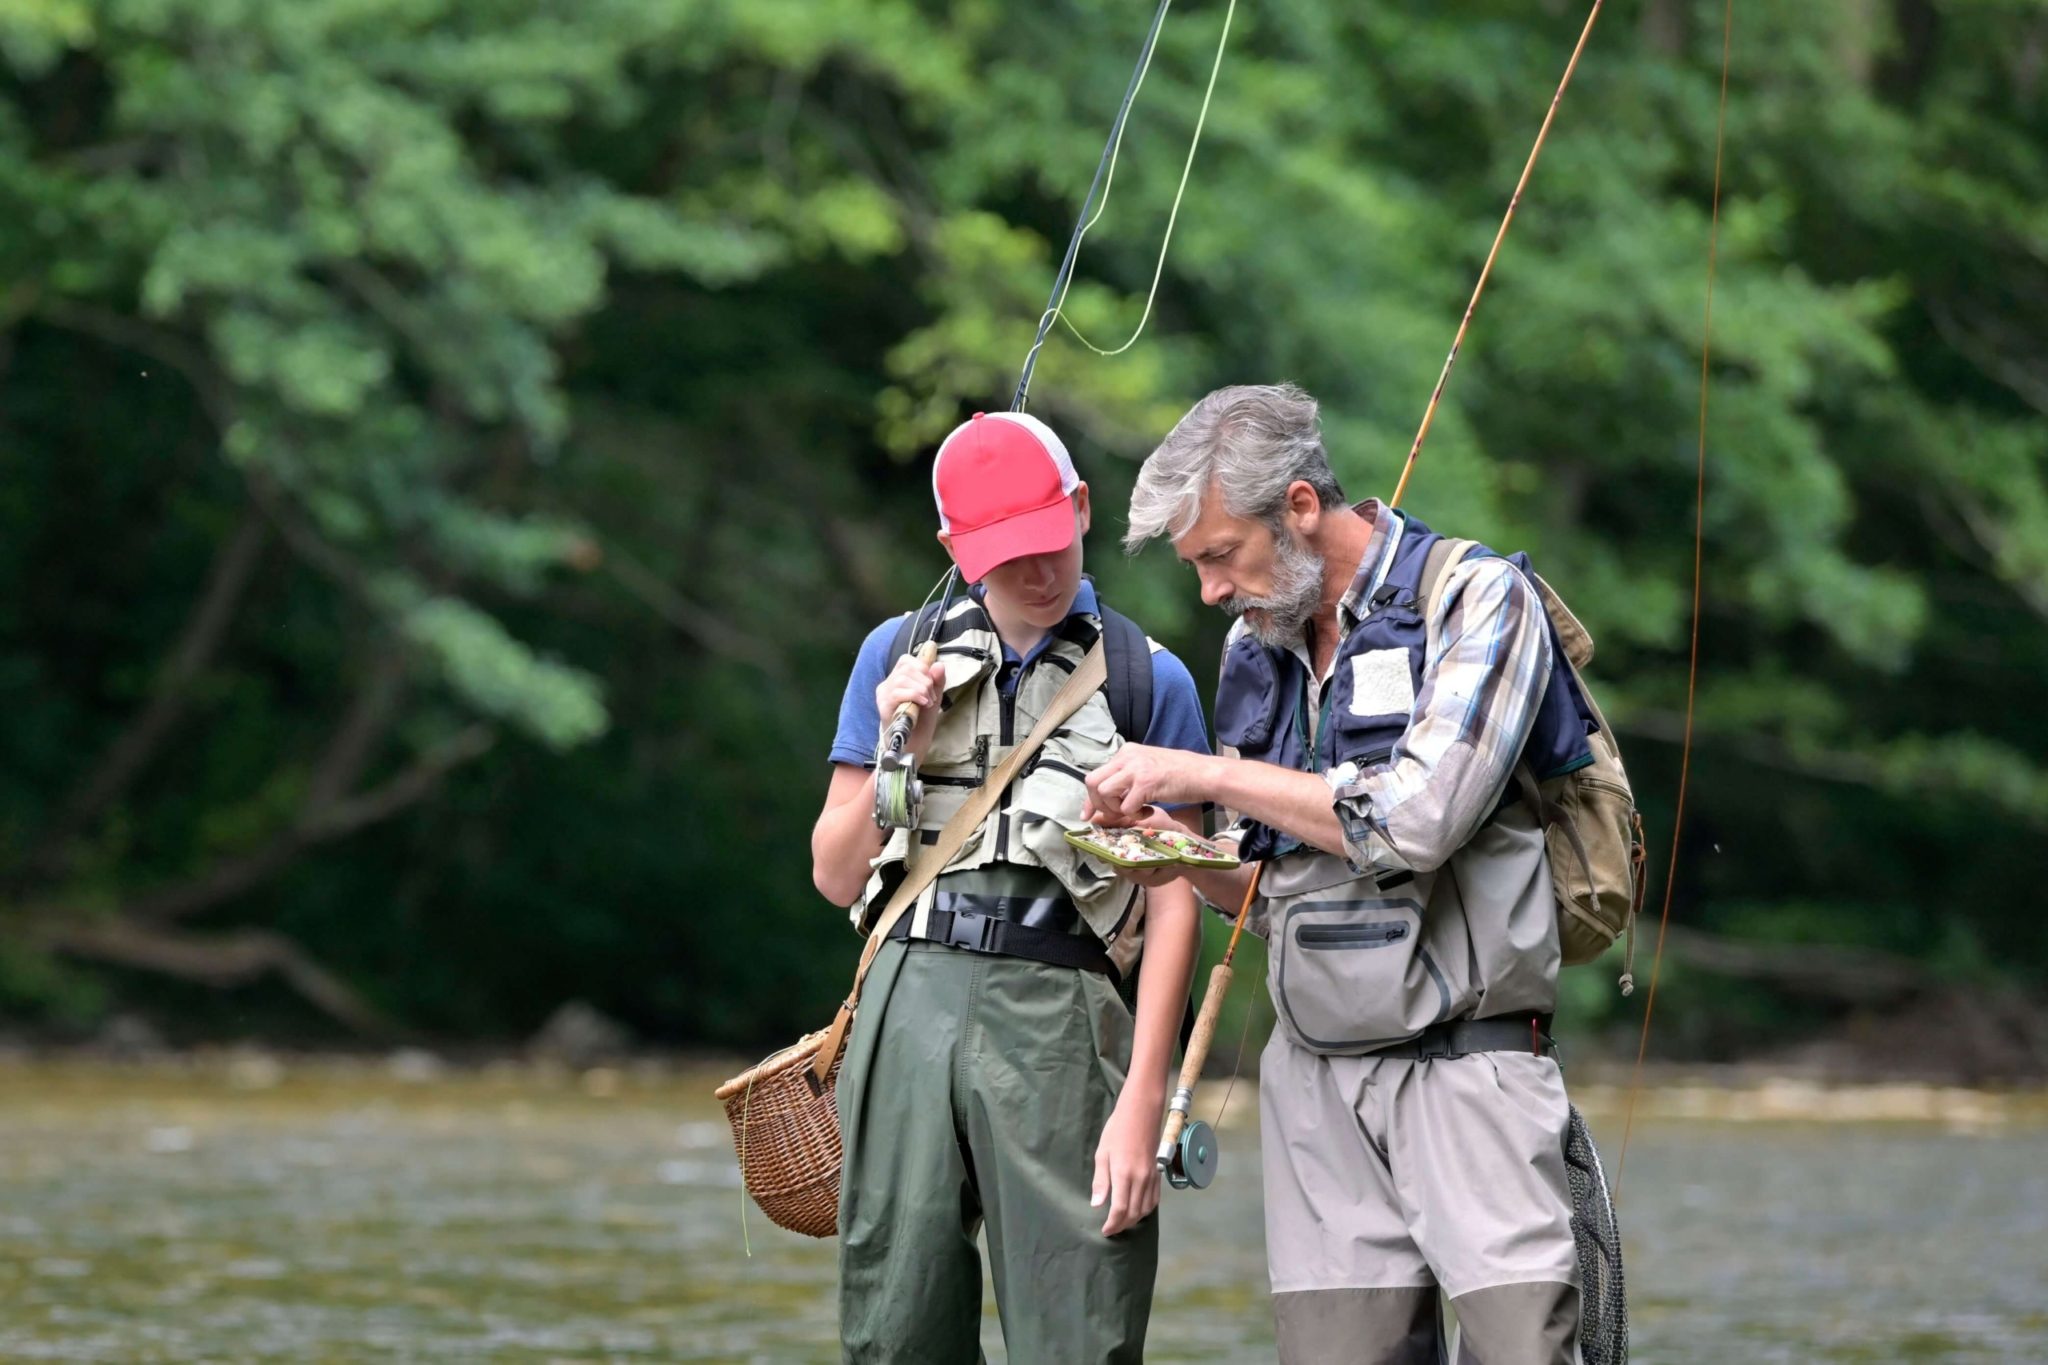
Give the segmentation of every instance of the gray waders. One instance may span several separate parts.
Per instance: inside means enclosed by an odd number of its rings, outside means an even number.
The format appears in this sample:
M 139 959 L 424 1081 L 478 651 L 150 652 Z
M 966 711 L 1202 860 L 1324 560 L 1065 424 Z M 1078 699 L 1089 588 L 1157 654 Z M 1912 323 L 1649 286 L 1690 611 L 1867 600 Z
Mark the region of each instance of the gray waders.
M 1083 1365 L 1141 1360 L 1159 1252 L 1157 1213 L 1112 1239 L 1099 1232 L 1107 1211 L 1089 1206 L 1095 1149 L 1122 1087 L 1132 1045 L 1133 1019 L 1107 975 L 915 941 L 891 941 L 881 948 L 866 984 L 836 1091 L 845 1155 L 839 1218 L 840 1320 L 846 1362 L 963 1362 L 980 1359 L 981 1269 L 975 1234 L 985 1225 L 995 1294 L 1010 1360 L 1018 1365 Z
M 1283 1365 L 1436 1365 L 1447 1357 L 1437 1304 L 1441 1288 L 1459 1322 L 1458 1365 L 1579 1365 L 1580 1278 L 1565 1155 L 1570 1112 L 1557 1062 L 1523 1045 L 1451 1055 L 1411 1046 L 1407 1055 L 1316 1055 L 1276 1030 L 1260 1062 L 1267 1244 L 1279 1354 Z M 1506 1036 L 1528 1038 L 1528 1023 L 1504 1023 Z

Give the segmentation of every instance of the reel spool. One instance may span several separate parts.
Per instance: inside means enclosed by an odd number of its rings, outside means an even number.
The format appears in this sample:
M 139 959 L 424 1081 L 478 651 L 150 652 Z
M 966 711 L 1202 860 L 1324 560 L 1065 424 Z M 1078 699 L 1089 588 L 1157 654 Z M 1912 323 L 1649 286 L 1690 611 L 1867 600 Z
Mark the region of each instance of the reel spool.
M 1190 1120 L 1182 1130 L 1177 1141 L 1161 1159 L 1162 1173 L 1170 1187 L 1177 1189 L 1205 1189 L 1213 1182 L 1218 1168 L 1220 1154 L 1217 1136 L 1209 1124 L 1200 1120 Z
M 913 827 L 916 823 L 923 799 L 923 786 L 915 774 L 914 759 L 902 752 L 890 752 L 885 749 L 878 760 L 875 775 L 875 823 L 884 829 Z
M 1214 1130 L 1208 1123 L 1192 1118 L 1192 1077 L 1186 1077 L 1171 1099 L 1157 1159 L 1159 1169 L 1167 1184 L 1174 1189 L 1205 1189 L 1212 1183 L 1219 1165 L 1219 1144 Z

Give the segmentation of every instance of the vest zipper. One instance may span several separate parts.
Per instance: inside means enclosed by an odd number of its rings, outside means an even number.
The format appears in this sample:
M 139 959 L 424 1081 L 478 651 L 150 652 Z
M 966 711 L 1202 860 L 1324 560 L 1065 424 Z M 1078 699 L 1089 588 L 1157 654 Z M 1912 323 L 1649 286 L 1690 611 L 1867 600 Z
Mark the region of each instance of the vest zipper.
M 1334 949 L 1383 947 L 1405 940 L 1408 936 L 1410 926 L 1405 920 L 1349 925 L 1302 925 L 1295 931 L 1295 942 L 1304 949 Z
M 1021 687 L 1024 667 L 1020 662 L 1012 687 L 1004 690 L 998 674 L 999 708 L 999 742 L 1006 750 L 1014 744 L 1016 691 Z M 1010 814 L 1008 807 L 1008 793 L 1007 788 L 999 798 L 997 805 L 997 838 L 993 857 L 997 862 L 1006 861 L 1009 838 Z

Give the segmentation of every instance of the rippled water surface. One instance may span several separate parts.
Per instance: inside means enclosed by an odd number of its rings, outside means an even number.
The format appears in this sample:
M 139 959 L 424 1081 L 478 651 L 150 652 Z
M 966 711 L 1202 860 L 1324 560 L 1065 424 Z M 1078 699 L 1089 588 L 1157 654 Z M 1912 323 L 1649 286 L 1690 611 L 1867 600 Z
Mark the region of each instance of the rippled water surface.
M 744 1235 L 726 1125 L 707 1091 L 716 1075 L 441 1073 L 429 1065 L 293 1068 L 251 1058 L 193 1069 L 8 1066 L 0 1078 L 0 1359 L 81 1361 L 821 1361 L 834 1359 L 831 1245 L 783 1234 L 752 1213 Z M 1622 1202 L 1639 1362 L 2048 1362 L 2048 1125 L 2036 1104 L 1914 1090 L 1841 1096 L 1783 1088 L 1775 1092 L 1653 1091 L 1635 1124 Z M 1253 1131 L 1231 1126 L 1217 1186 L 1169 1198 L 1151 1360 L 1270 1360 Z M 1612 1166 L 1622 1118 L 1615 1095 L 1590 1090 L 1581 1096 Z M 1003 1358 L 991 1307 L 990 1358 Z

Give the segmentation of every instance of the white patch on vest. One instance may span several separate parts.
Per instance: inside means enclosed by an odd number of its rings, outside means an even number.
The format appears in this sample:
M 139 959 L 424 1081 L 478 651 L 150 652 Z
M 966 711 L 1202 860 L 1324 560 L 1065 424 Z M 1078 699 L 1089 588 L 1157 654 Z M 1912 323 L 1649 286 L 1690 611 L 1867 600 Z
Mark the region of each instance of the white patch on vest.
M 1352 715 L 1367 717 L 1412 712 L 1416 701 L 1409 670 L 1408 650 L 1398 648 L 1371 651 L 1352 656 L 1353 686 L 1349 709 Z

